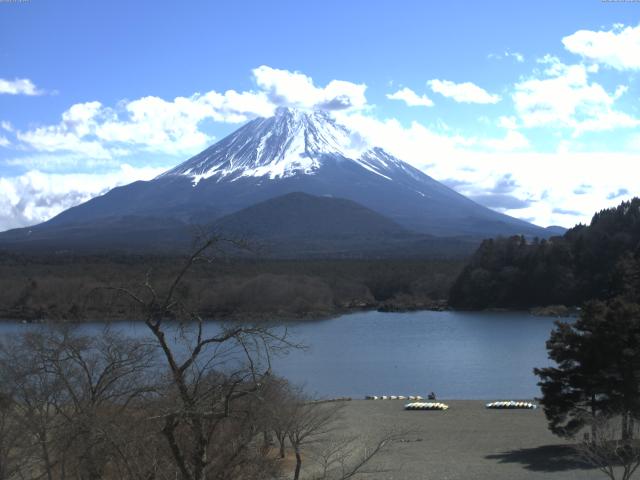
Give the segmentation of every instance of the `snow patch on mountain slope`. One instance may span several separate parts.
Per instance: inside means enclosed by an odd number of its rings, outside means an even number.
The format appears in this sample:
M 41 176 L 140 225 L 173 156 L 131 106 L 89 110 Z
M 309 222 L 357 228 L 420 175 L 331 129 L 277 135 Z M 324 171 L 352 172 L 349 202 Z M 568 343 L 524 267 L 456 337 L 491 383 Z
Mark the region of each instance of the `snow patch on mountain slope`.
M 280 108 L 274 117 L 255 119 L 211 147 L 160 176 L 181 175 L 191 177 L 194 186 L 203 180 L 215 176 L 219 180 L 233 181 L 247 177 L 264 177 L 270 179 L 286 178 L 297 175 L 313 175 L 322 167 L 323 159 L 327 156 L 354 162 L 367 170 L 388 180 L 392 179 L 392 170 L 399 167 L 404 169 L 403 162 L 378 148 L 371 148 L 356 134 L 336 122 L 328 113 L 320 111 L 307 112 L 294 109 Z

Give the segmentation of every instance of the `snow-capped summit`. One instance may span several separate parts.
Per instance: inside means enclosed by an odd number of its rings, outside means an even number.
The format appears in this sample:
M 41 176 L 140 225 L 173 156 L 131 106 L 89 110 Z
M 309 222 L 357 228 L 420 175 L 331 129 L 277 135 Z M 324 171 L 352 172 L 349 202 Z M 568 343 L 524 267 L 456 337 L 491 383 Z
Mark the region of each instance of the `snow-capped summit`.
M 273 117 L 254 119 L 221 141 L 192 158 L 160 176 L 183 175 L 193 178 L 194 184 L 211 177 L 232 180 L 242 177 L 265 177 L 271 179 L 280 179 L 302 174 L 314 174 L 320 169 L 326 156 L 335 156 L 353 161 L 373 173 L 388 178 L 389 168 L 388 163 L 400 164 L 401 162 L 377 148 L 369 148 L 358 134 L 350 132 L 347 128 L 337 123 L 328 112 L 319 110 L 305 111 L 292 108 L 279 107 Z

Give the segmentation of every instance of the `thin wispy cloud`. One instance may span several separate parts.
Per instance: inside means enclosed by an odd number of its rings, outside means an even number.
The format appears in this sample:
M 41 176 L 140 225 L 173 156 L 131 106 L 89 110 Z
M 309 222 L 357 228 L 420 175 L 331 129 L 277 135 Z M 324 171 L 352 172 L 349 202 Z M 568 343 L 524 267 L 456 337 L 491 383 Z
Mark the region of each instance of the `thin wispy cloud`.
M 386 97 L 392 100 L 399 100 L 404 102 L 407 106 L 416 107 L 414 106 L 432 107 L 434 104 L 432 100 L 423 94 L 419 96 L 416 92 L 406 87 L 399 90 L 392 94 L 387 94 Z
M 526 60 L 523 54 L 519 52 L 504 51 L 503 53 L 490 53 L 487 57 L 490 59 L 499 60 L 508 59 L 512 59 L 518 63 L 522 63 Z
M 621 188 L 616 191 L 610 193 L 607 195 L 607 199 L 612 200 L 617 199 L 621 197 L 628 196 L 630 195 L 630 191 L 626 188 Z
M 566 209 L 557 207 L 553 209 L 553 213 L 556 213 L 562 215 L 578 216 L 582 215 L 582 212 L 576 210 Z
M 433 79 L 427 82 L 428 86 L 435 92 L 445 97 L 450 98 L 457 102 L 464 103 L 493 104 L 498 103 L 501 99 L 500 95 L 490 93 L 471 82 L 456 83 L 448 80 Z

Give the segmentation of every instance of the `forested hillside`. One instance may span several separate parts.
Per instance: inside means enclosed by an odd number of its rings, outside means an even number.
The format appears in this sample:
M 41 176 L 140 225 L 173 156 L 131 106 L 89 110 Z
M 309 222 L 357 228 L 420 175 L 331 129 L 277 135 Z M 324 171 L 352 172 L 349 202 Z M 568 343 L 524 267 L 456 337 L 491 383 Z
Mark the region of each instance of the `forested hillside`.
M 542 240 L 529 241 L 520 236 L 485 240 L 464 269 L 452 287 L 450 294 L 450 304 L 456 308 L 472 309 L 495 308 L 527 308 L 550 305 L 578 306 L 588 299 L 607 299 L 617 295 L 625 295 L 637 298 L 640 291 L 640 198 L 635 198 L 614 208 L 601 211 L 595 214 L 589 226 L 579 225 L 568 231 L 563 236 Z
M 365 309 L 397 310 L 431 308 L 442 308 L 446 301 L 450 287 L 464 265 L 461 260 L 435 260 L 429 259 L 395 260 L 390 259 L 288 260 L 242 259 L 234 258 L 211 262 L 198 262 L 184 279 L 177 294 L 184 305 L 208 318 L 270 319 L 318 317 Z M 69 255 L 41 256 L 0 253 L 0 318 L 35 320 L 68 321 L 119 319 L 137 319 L 141 313 L 124 296 L 114 294 L 113 288 L 124 286 L 143 295 L 146 289 L 143 285 L 147 278 L 157 291 L 166 291 L 184 263 L 184 257 L 119 255 L 85 256 Z

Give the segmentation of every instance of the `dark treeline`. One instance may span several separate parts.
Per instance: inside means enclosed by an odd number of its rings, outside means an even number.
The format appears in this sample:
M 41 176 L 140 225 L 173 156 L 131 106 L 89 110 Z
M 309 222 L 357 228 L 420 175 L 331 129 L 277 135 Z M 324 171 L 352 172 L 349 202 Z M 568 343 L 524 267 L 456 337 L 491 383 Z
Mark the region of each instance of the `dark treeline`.
M 640 199 L 636 198 L 617 207 L 596 213 L 589 226 L 579 225 L 567 232 L 564 236 L 543 240 L 528 241 L 522 237 L 501 238 L 484 241 L 453 285 L 450 294 L 450 302 L 453 307 L 466 309 L 507 308 L 524 309 L 538 306 L 559 305 L 577 306 L 591 299 L 607 300 L 619 295 L 635 297 L 640 293 Z
M 222 259 L 213 263 L 201 262 L 192 267 L 177 293 L 190 307 L 208 317 L 275 318 L 299 318 L 329 315 L 353 310 L 378 308 L 386 310 L 394 310 L 441 307 L 448 295 L 449 288 L 463 266 L 463 260 L 372 260 L 306 260 Z M 0 317 L 33 320 L 43 319 L 81 321 L 87 319 L 132 319 L 138 315 L 136 307 L 124 297 L 115 294 L 110 287 L 139 285 L 147 278 L 161 288 L 169 283 L 184 261 L 184 257 L 121 255 L 75 256 L 67 254 L 44 256 L 6 254 L 0 254 Z

